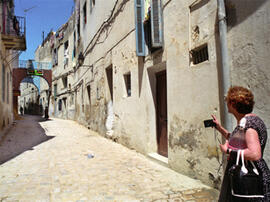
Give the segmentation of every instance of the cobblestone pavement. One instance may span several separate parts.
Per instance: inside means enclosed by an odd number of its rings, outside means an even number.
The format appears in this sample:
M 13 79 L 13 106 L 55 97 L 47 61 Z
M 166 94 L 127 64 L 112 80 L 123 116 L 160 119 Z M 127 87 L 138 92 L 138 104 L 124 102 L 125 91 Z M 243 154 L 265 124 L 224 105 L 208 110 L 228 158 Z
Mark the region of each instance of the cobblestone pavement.
M 160 165 L 152 161 L 143 155 L 105 138 L 73 121 L 55 119 L 39 122 L 41 118 L 33 116 L 24 116 L 23 120 L 18 120 L 17 123 L 4 138 L 0 141 L 0 201 L 23 201 L 27 202 L 36 201 L 74 201 L 78 202 L 87 201 L 170 201 L 205 202 L 216 201 L 218 195 L 218 191 L 207 186 L 198 181 L 182 175 L 166 167 Z

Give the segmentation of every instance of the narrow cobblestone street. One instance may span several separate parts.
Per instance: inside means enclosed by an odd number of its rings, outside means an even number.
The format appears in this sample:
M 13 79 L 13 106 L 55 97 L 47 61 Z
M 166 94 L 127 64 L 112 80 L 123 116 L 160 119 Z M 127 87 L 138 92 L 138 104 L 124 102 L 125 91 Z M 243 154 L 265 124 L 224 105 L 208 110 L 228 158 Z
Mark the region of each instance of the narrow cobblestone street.
M 217 200 L 218 191 L 207 186 L 198 181 L 182 175 L 149 159 L 143 155 L 105 138 L 73 121 L 57 119 L 52 119 L 45 121 L 37 116 L 25 116 L 20 120 L 16 121 L 16 124 L 12 127 L 7 135 L 3 137 L 0 143 L 0 202 L 13 201 L 82 201 L 169 201 L 208 202 Z

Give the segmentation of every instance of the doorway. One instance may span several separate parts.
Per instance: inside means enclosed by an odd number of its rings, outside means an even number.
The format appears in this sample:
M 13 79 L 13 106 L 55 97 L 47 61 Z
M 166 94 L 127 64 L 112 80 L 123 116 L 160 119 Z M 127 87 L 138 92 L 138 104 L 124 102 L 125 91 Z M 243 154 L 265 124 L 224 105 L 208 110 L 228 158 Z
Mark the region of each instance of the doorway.
M 111 100 L 113 100 L 113 72 L 112 65 L 110 65 L 110 66 L 106 68 L 106 72 L 108 85 L 110 92 Z
M 163 156 L 168 157 L 168 147 L 167 126 L 167 87 L 166 74 L 166 70 L 156 73 L 156 107 L 157 127 L 157 138 L 158 154 L 159 154 Z

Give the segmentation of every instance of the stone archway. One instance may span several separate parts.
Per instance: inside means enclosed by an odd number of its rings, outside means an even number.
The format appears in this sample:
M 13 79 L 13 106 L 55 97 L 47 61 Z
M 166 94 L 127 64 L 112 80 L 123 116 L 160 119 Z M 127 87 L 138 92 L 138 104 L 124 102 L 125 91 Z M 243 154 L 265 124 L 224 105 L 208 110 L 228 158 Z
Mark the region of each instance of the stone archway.
M 18 96 L 20 96 L 20 84 L 23 79 L 29 76 L 28 73 L 28 69 L 26 68 L 14 68 L 13 71 L 13 109 L 14 115 L 17 115 L 18 103 Z M 49 96 L 50 96 L 52 80 L 52 72 L 53 71 L 49 70 L 42 69 L 42 75 L 37 75 L 35 76 L 39 76 L 43 78 L 47 81 L 49 88 Z

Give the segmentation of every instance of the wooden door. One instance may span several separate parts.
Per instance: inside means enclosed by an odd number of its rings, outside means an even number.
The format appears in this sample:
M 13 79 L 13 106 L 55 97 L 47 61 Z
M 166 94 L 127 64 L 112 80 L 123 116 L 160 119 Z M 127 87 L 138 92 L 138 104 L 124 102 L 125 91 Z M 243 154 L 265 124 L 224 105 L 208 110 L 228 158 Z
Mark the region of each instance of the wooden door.
M 156 107 L 157 127 L 157 135 L 158 153 L 163 156 L 168 157 L 168 147 L 167 128 L 167 89 L 166 74 L 166 70 L 156 74 Z

